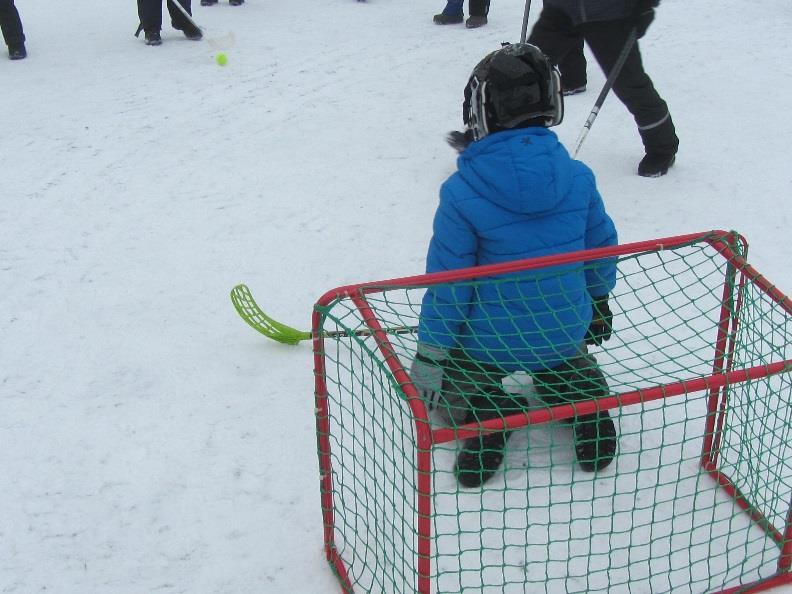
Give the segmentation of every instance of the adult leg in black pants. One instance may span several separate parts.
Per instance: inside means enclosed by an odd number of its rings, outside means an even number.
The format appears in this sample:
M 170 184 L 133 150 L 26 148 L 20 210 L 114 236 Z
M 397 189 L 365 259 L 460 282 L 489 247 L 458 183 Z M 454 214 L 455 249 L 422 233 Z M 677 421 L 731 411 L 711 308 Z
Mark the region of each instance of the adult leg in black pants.
M 147 45 L 161 45 L 162 11 L 162 0 L 137 0 L 140 23 L 140 28 L 144 31 Z M 186 18 L 179 8 L 173 5 L 174 0 L 166 0 L 173 27 L 177 30 L 181 30 L 188 39 L 197 40 L 202 38 L 202 32 Z M 180 0 L 180 4 L 188 14 L 191 14 L 190 0 Z
M 466 28 L 477 28 L 487 24 L 488 20 L 487 16 L 488 14 L 490 4 L 490 0 L 469 0 L 469 6 L 470 16 L 466 22 Z
M 586 86 L 587 77 L 586 70 L 587 63 L 583 51 L 584 38 L 581 31 L 575 27 L 569 16 L 562 11 L 548 7 L 544 7 L 532 30 L 527 42 L 539 47 L 559 69 L 562 79 L 562 89 L 578 89 Z
M 12 60 L 17 60 L 25 58 L 27 54 L 26 49 L 24 44 L 25 38 L 20 17 L 13 0 L 0 0 L 0 25 L 5 43 L 8 47 L 9 58 Z
M 571 88 L 585 78 L 585 61 L 579 48 L 581 37 L 585 40 L 606 76 L 610 73 L 618 58 L 634 25 L 631 21 L 621 19 L 608 21 L 588 22 L 576 26 L 565 12 L 545 6 L 527 41 L 537 46 L 561 69 L 564 87 Z M 649 177 L 663 175 L 673 163 L 679 141 L 666 103 L 656 91 L 651 80 L 644 70 L 637 41 L 629 54 L 613 87 L 614 92 L 634 117 L 645 149 L 646 155 L 639 165 L 638 174 Z
M 651 80 L 644 70 L 637 41 L 629 54 L 619 75 L 614 82 L 613 91 L 634 117 L 647 155 L 639 165 L 639 174 L 651 177 L 665 174 L 673 163 L 679 142 L 671 116 L 666 103 L 655 89 Z M 584 37 L 596 59 L 607 76 L 616 62 L 633 27 L 633 23 L 621 20 L 586 23 L 582 25 Z
M 145 33 L 145 40 L 147 45 L 157 46 L 161 44 L 161 38 L 160 33 L 162 26 L 162 0 L 137 0 L 138 12 L 140 23 L 138 34 L 142 28 Z
M 584 40 L 582 35 L 577 37 L 576 44 L 564 57 L 558 65 L 562 78 L 562 94 L 566 96 L 582 93 L 586 90 L 587 82 L 587 63 L 584 52 Z
M 170 0 L 166 0 L 167 3 L 172 25 L 176 30 L 181 30 L 188 39 L 197 40 L 202 38 L 202 33 L 183 13 L 175 4 L 176 1 L 180 4 L 189 15 L 192 15 L 191 8 L 191 0 Z

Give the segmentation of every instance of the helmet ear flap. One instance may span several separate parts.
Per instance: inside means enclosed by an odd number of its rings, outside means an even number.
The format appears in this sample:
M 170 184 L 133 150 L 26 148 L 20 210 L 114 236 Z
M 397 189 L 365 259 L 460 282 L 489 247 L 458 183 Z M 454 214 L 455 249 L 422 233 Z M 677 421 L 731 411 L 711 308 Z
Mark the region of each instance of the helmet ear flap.
M 558 125 L 563 121 L 564 113 L 564 107 L 563 94 L 561 88 L 561 81 L 559 69 L 550 65 L 550 79 L 548 87 L 548 94 L 550 102 L 553 107 L 553 112 L 546 126 L 550 127 Z
M 487 106 L 487 90 L 488 82 L 485 80 L 481 81 L 475 73 L 469 80 L 465 90 L 465 98 L 463 119 L 468 129 L 472 132 L 474 140 L 479 140 L 488 135 L 490 131 L 488 123 Z

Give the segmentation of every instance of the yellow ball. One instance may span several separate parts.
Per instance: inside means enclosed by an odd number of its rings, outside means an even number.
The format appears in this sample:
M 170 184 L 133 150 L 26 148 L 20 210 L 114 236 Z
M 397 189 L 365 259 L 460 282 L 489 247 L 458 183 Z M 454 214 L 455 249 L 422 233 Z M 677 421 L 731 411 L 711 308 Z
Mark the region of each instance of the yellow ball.
M 215 58 L 216 63 L 220 66 L 224 66 L 228 63 L 228 59 L 226 54 L 224 53 L 218 53 Z

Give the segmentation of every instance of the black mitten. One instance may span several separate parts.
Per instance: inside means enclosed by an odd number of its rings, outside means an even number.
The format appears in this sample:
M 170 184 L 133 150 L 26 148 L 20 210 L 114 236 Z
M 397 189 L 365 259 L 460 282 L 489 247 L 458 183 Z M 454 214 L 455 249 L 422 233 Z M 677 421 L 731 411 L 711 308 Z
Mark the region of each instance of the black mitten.
M 593 314 L 591 323 L 584 339 L 585 344 L 590 345 L 600 345 L 611 338 L 613 327 L 613 315 L 608 304 L 608 295 L 594 298 L 592 304 Z

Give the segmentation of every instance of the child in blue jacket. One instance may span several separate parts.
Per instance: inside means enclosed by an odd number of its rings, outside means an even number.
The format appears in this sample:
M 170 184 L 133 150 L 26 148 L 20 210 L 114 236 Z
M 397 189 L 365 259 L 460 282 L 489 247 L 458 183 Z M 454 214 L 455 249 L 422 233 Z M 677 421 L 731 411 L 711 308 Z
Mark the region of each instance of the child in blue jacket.
M 514 44 L 491 53 L 476 66 L 466 87 L 463 114 L 467 130 L 448 140 L 459 149 L 458 170 L 442 186 L 426 263 L 429 273 L 614 245 L 618 238 L 611 218 L 607 215 L 590 168 L 570 156 L 550 129 L 563 118 L 563 103 L 558 72 L 539 49 L 529 44 Z M 418 350 L 410 371 L 413 384 L 432 406 L 463 403 L 462 422 L 482 421 L 524 411 L 528 403 L 503 391 L 502 379 L 518 370 L 530 372 L 537 394 L 547 406 L 608 396 L 608 385 L 593 356 L 588 353 L 585 344 L 598 344 L 610 338 L 613 323 L 607 297 L 615 285 L 616 265 L 614 260 L 556 267 L 551 275 L 542 271 L 470 285 L 458 284 L 429 287 L 422 303 L 418 333 Z M 581 468 L 588 471 L 602 470 L 611 462 L 617 450 L 615 425 L 607 411 L 572 418 L 576 455 Z M 460 485 L 479 487 L 498 471 L 511 432 L 502 431 L 465 440 L 454 468 Z

